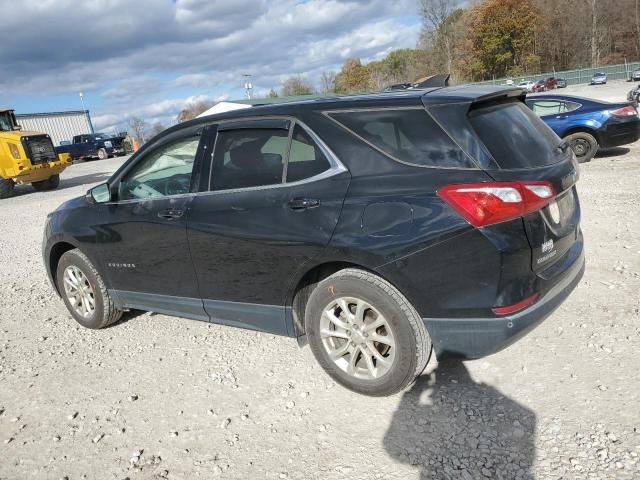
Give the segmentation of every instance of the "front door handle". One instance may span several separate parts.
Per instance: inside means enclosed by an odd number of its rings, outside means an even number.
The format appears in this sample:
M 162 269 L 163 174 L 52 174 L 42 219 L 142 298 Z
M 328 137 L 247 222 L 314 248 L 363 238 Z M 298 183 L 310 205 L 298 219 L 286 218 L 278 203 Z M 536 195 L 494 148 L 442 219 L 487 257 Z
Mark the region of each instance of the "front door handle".
M 320 205 L 320 201 L 318 199 L 310 198 L 293 198 L 288 203 L 289 208 L 293 210 L 301 210 L 318 207 Z
M 170 220 L 179 218 L 183 216 L 184 212 L 182 209 L 176 209 L 170 208 L 172 209 L 167 209 L 160 211 L 157 215 L 158 217 Z

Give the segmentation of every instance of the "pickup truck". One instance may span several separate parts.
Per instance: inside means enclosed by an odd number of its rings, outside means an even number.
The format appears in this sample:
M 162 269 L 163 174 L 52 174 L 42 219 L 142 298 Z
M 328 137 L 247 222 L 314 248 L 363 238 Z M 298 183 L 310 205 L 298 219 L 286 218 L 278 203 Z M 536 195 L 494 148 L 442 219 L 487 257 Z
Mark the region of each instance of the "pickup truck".
M 72 142 L 64 141 L 56 149 L 56 153 L 69 153 L 72 160 L 80 159 L 93 158 L 105 159 L 114 155 L 127 153 L 126 150 L 123 137 L 115 137 L 101 133 L 96 133 L 92 134 L 86 134 L 74 136 Z

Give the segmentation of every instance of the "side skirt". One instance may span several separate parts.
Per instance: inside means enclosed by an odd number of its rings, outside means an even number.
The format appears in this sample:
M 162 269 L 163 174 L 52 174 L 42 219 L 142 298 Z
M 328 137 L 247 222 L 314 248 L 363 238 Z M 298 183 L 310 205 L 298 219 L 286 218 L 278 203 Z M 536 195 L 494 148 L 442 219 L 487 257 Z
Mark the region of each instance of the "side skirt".
M 181 297 L 119 290 L 108 290 L 114 302 L 118 307 L 145 310 L 178 317 L 221 324 L 229 326 L 253 330 L 289 337 L 293 336 L 293 325 L 288 326 L 288 319 L 292 318 L 290 307 L 271 305 L 235 302 L 212 300 L 202 300 L 198 298 Z
M 146 293 L 115 290 L 108 290 L 115 304 L 122 308 L 131 308 L 155 312 L 168 315 L 209 322 L 210 318 L 204 310 L 202 300 L 198 298 L 193 298 L 162 295 Z

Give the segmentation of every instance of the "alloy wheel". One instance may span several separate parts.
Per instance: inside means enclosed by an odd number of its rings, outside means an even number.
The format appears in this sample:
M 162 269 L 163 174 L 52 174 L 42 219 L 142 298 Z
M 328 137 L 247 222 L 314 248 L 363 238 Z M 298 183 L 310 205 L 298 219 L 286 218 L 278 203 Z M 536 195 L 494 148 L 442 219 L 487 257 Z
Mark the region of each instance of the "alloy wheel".
M 77 314 L 85 318 L 89 318 L 94 314 L 95 308 L 95 293 L 85 274 L 77 266 L 68 266 L 64 271 L 63 277 L 65 294 L 70 304 Z
M 323 311 L 320 323 L 320 334 L 324 348 L 331 359 L 341 370 L 356 378 L 370 380 L 379 378 L 389 371 L 393 364 L 396 350 L 396 344 L 392 330 L 386 318 L 376 309 L 364 300 L 352 297 L 339 297 L 326 306 Z

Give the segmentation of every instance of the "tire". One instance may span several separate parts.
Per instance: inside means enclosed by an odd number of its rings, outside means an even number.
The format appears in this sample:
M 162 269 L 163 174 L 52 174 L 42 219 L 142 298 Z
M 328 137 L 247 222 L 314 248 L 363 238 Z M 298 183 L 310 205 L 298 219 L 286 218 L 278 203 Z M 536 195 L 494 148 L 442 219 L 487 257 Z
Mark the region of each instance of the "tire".
M 575 132 L 563 138 L 569 142 L 574 152 L 579 163 L 585 163 L 590 161 L 594 157 L 598 150 L 599 146 L 595 137 L 587 132 Z
M 108 158 L 109 156 L 104 148 L 100 148 L 97 153 L 98 153 L 98 159 L 103 160 Z
M 35 190 L 40 191 L 54 190 L 59 186 L 60 178 L 59 173 L 51 176 L 47 179 L 42 181 L 32 182 L 32 186 L 33 186 Z
M 339 271 L 320 282 L 310 295 L 305 311 L 305 330 L 312 352 L 321 366 L 336 382 L 353 391 L 370 396 L 387 396 L 401 391 L 418 377 L 427 365 L 432 349 L 431 341 L 421 318 L 405 297 L 393 286 L 383 279 L 367 271 L 349 268 Z M 351 314 L 345 315 L 341 305 L 345 305 Z M 327 311 L 333 314 L 334 321 L 330 320 Z M 358 320 L 358 311 L 365 312 Z M 335 321 L 349 328 L 339 327 Z M 345 322 L 348 316 L 353 323 Z M 330 351 L 334 353 L 335 361 L 330 355 Z
M 114 304 L 98 271 L 84 253 L 77 249 L 73 249 L 64 253 L 60 258 L 56 272 L 56 282 L 60 293 L 67 308 L 75 320 L 84 327 L 92 329 L 98 329 L 103 328 L 115 322 L 121 317 L 122 313 Z M 66 274 L 68 268 L 73 274 L 73 278 L 77 280 L 76 284 L 82 285 L 86 295 L 79 293 L 78 303 L 72 303 L 71 299 L 74 289 L 71 282 L 67 282 Z M 90 302 L 86 299 L 87 295 L 93 299 L 93 309 L 91 312 Z M 88 305 L 90 308 L 82 308 Z M 76 272 L 80 271 L 81 275 Z
M 10 197 L 13 193 L 15 185 L 14 181 L 11 179 L 5 179 L 0 176 L 0 199 L 4 199 Z

